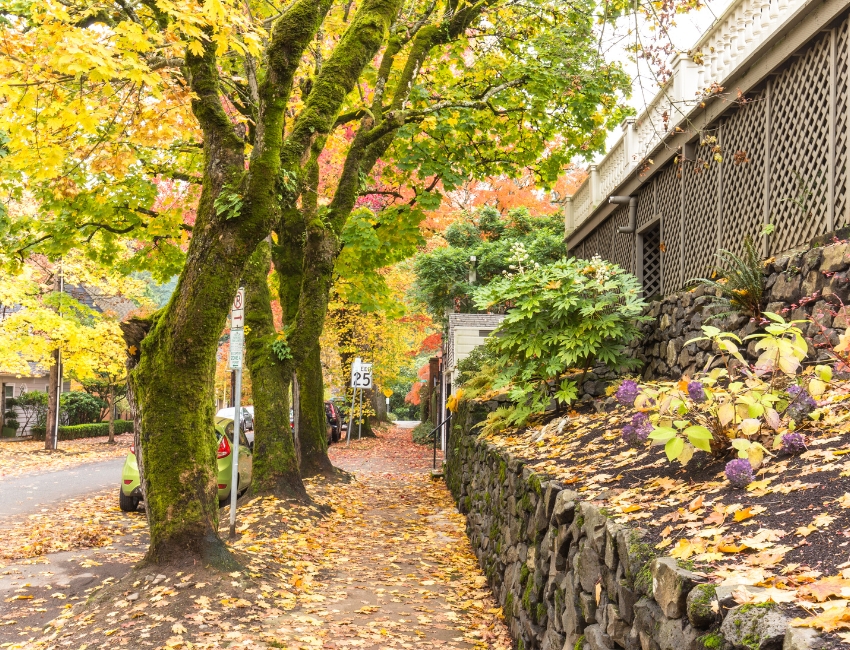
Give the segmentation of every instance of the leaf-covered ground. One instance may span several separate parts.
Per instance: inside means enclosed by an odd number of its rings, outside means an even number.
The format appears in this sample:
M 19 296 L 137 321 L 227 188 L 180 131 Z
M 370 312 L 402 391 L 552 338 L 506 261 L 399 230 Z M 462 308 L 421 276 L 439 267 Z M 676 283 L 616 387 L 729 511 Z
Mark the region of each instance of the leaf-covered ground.
M 630 448 L 622 441 L 621 428 L 630 421 L 633 410 L 617 407 L 611 412 L 576 412 L 514 433 L 490 435 L 487 440 L 526 461 L 529 467 L 579 492 L 585 499 L 600 502 L 617 521 L 645 529 L 657 555 L 671 555 L 689 563 L 718 583 L 749 586 L 736 592 L 738 602 L 761 602 L 769 599 L 783 604 L 809 624 L 837 635 L 845 642 L 850 642 L 850 612 L 850 426 L 847 421 L 845 394 L 836 399 L 834 413 L 807 427 L 808 447 L 802 454 L 769 457 L 747 489 L 732 488 L 723 471 L 728 458 L 716 459 L 700 451 L 686 466 L 669 462 L 661 446 Z
M 0 479 L 38 472 L 65 469 L 86 463 L 125 456 L 133 440 L 132 433 L 115 436 L 115 444 L 110 445 L 105 437 L 88 438 L 59 442 L 59 449 L 55 451 L 45 451 L 43 441 L 28 440 L 0 439 Z
M 351 482 L 328 484 L 312 481 L 307 488 L 326 513 L 270 498 L 249 499 L 239 512 L 239 537 L 233 551 L 246 570 L 225 574 L 190 564 L 161 570 L 140 567 L 122 576 L 115 555 L 135 561 L 144 547 L 132 533 L 142 514 L 126 515 L 126 522 L 113 522 L 109 504 L 98 503 L 109 526 L 124 526 L 131 535 L 116 538 L 112 545 L 75 554 L 59 553 L 62 562 L 76 562 L 76 571 L 98 576 L 91 584 L 62 577 L 63 587 L 47 583 L 54 555 L 29 558 L 0 570 L 0 589 L 8 609 L 0 617 L 0 648 L 225 648 L 510 648 L 509 634 L 465 537 L 463 516 L 459 515 L 443 483 L 430 478 L 431 450 L 413 445 L 409 430 L 392 429 L 374 438 L 331 449 L 334 462 L 356 476 Z M 49 601 L 76 605 L 42 621 Z M 4 581 L 15 577 L 15 585 L 3 591 Z

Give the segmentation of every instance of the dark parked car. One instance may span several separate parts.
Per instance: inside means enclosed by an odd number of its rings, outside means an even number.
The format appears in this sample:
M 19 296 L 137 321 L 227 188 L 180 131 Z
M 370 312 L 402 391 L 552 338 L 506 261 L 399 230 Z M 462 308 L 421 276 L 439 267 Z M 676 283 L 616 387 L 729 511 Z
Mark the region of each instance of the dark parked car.
M 327 423 L 328 443 L 340 441 L 343 426 L 341 413 L 333 401 L 326 401 L 324 404 Z

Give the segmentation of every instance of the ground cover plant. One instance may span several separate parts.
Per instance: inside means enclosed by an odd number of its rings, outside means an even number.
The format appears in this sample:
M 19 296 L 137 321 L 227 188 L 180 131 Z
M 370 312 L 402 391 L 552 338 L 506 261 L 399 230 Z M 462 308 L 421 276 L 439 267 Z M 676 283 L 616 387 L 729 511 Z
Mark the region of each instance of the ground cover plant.
M 703 375 L 674 382 L 622 381 L 596 409 L 585 403 L 568 415 L 506 432 L 485 427 L 484 435 L 491 443 L 524 460 L 533 470 L 579 490 L 584 499 L 600 502 L 616 521 L 644 528 L 653 553 L 672 556 L 693 565 L 711 581 L 743 586 L 734 594 L 738 603 L 776 601 L 797 615 L 796 625 L 815 627 L 829 634 L 835 644 L 850 642 L 850 610 L 846 607 L 850 584 L 850 457 L 850 381 L 827 364 L 805 365 L 806 351 L 800 344 L 798 325 L 765 313 L 764 331 L 756 335 L 761 357 L 753 365 L 744 364 L 734 339 L 714 328 L 706 328 L 706 335 L 713 340 L 719 367 Z M 843 349 L 849 339 L 845 334 L 838 347 Z

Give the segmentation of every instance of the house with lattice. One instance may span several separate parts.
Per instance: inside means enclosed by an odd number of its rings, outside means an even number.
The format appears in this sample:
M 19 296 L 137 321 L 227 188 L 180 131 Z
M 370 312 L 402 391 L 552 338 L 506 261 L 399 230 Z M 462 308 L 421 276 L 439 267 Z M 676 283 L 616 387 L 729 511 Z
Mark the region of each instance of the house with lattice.
M 602 256 L 635 273 L 642 281 L 647 295 L 674 293 L 693 278 L 704 277 L 716 265 L 715 253 L 721 248 L 741 254 L 746 237 L 751 237 L 766 258 L 805 244 L 814 237 L 850 224 L 850 175 L 848 171 L 850 112 L 850 1 L 830 0 L 815 3 L 802 0 L 735 0 L 689 52 L 675 59 L 670 79 L 640 115 L 624 122 L 622 135 L 600 162 L 590 167 L 588 179 L 566 203 L 566 236 L 570 252 L 579 257 Z

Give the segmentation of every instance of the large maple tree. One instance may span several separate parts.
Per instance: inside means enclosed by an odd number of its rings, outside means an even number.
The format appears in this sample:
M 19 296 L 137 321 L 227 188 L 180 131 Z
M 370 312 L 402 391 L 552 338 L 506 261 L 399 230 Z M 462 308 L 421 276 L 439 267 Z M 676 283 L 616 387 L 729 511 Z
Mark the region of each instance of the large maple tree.
M 12 268 L 34 250 L 55 258 L 77 247 L 109 265 L 133 252 L 125 268 L 149 268 L 162 278 L 179 269 L 177 289 L 165 308 L 125 329 L 132 356 L 131 386 L 139 424 L 139 458 L 151 532 L 149 562 L 163 562 L 190 554 L 225 565 L 230 559 L 219 537 L 212 424 L 215 353 L 233 295 L 243 278 L 249 287 L 249 364 L 258 405 L 256 441 L 261 482 L 278 492 L 303 493 L 299 473 L 331 471 L 321 437 L 319 341 L 345 225 L 360 196 L 386 192 L 387 163 L 398 182 L 412 188 L 412 198 L 387 208 L 404 220 L 415 210 L 433 206 L 436 185 L 451 189 L 465 179 L 531 169 L 542 186 L 553 182 L 572 157 L 601 149 L 606 132 L 624 116 L 618 98 L 629 83 L 618 67 L 605 63 L 595 46 L 599 21 L 615 18 L 612 8 L 587 0 L 566 5 L 545 0 L 358 1 L 300 0 L 284 4 L 181 0 L 58 3 L 51 1 L 3 3 L 3 55 L 0 59 L 0 130 L 4 138 L 0 183 L 12 199 L 32 198 L 41 206 L 36 218 L 1 220 L 3 262 Z M 276 417 L 293 370 L 299 376 L 302 397 L 302 465 L 299 469 L 286 417 Z M 275 261 L 287 335 L 288 354 L 268 353 L 276 338 L 264 288 L 270 258 Z M 157 202 L 162 177 L 201 187 L 191 220 L 179 202 Z M 339 169 L 326 196 L 320 196 L 321 156 L 331 142 L 339 148 Z M 257 246 L 273 232 L 272 246 Z

